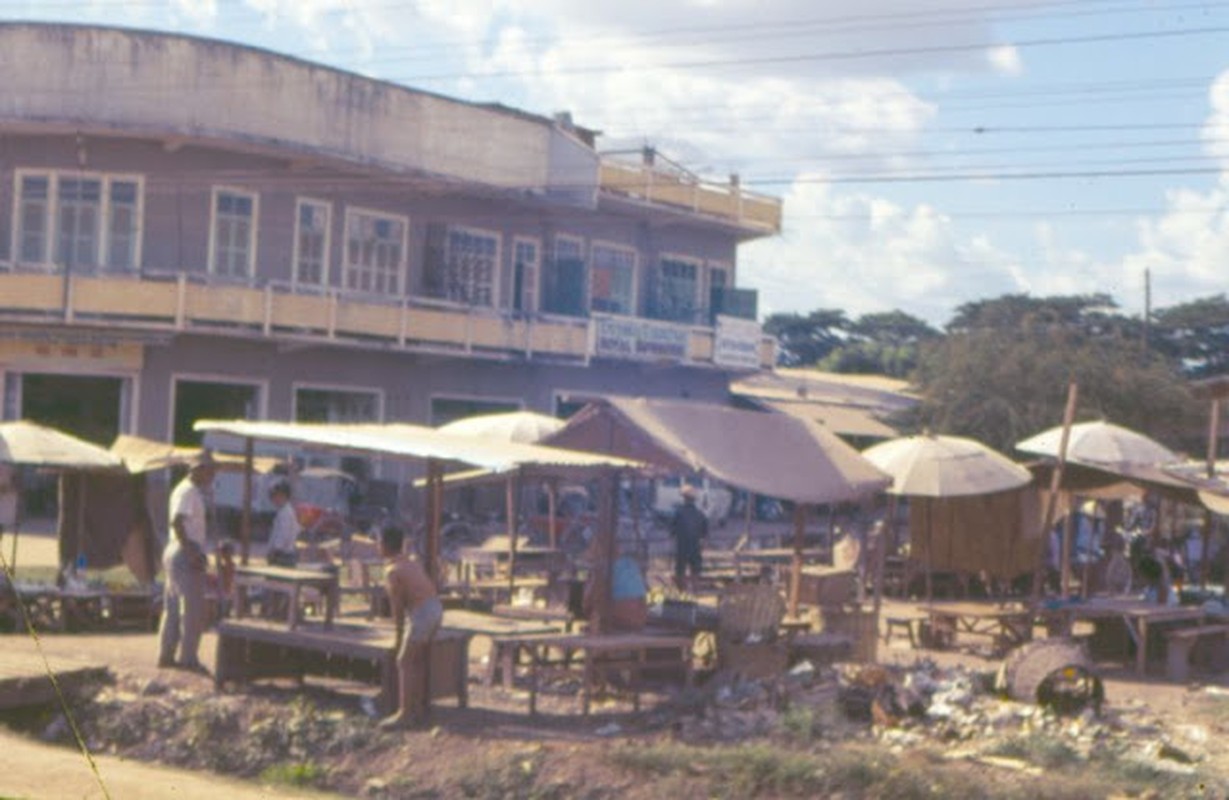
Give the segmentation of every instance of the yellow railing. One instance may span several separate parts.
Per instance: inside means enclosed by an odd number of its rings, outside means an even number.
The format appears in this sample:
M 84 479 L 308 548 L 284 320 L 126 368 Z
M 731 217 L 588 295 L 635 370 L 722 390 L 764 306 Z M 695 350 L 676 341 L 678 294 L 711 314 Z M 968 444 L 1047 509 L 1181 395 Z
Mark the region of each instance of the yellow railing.
M 724 218 L 748 228 L 766 233 L 779 233 L 781 229 L 782 203 L 780 199 L 744 190 L 735 185 L 720 185 L 707 183 L 675 173 L 657 170 L 652 167 L 606 160 L 602 162 L 600 168 L 600 185 L 603 190 L 650 202 L 688 209 L 696 213 Z
M 471 308 L 408 298 L 399 302 L 341 294 L 296 294 L 284 289 L 194 282 L 182 275 L 156 279 L 125 275 L 75 275 L 68 282 L 59 274 L 0 272 L 0 318 L 37 323 L 126 326 L 172 330 L 223 330 L 267 338 L 347 341 L 414 349 L 451 350 L 459 353 L 536 358 L 545 356 L 581 362 L 591 357 L 590 320 L 550 317 L 524 317 L 484 308 Z M 696 326 L 688 332 L 687 361 L 694 364 L 712 364 L 715 350 L 715 330 Z M 763 366 L 771 366 L 774 352 L 768 341 L 762 349 Z

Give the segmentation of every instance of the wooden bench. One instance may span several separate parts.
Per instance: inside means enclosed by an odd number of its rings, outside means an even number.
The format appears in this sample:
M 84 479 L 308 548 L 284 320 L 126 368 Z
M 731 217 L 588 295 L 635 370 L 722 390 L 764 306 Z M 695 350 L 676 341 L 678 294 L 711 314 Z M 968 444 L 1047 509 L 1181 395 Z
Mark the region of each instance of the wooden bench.
M 920 641 L 920 630 L 923 623 L 929 618 L 924 615 L 904 613 L 885 615 L 884 622 L 883 640 L 885 644 L 889 643 L 895 631 L 903 630 L 907 636 L 913 649 L 918 649 Z
M 1212 654 L 1213 668 L 1222 669 L 1229 665 L 1229 624 L 1214 624 L 1172 629 L 1165 632 L 1167 661 L 1166 666 L 1166 675 L 1169 680 L 1182 683 L 1189 679 L 1191 656 L 1196 645 L 1202 641 L 1212 642 L 1216 648 Z

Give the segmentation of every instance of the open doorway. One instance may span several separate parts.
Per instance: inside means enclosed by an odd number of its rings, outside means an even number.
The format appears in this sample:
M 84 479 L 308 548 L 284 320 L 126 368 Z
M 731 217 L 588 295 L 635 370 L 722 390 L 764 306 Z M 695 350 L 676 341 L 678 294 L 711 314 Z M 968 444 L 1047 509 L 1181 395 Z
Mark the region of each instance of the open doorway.
M 186 379 L 176 379 L 174 385 L 173 440 L 176 445 L 197 446 L 201 444 L 202 435 L 192 428 L 198 419 L 215 419 L 226 420 L 259 418 L 261 409 L 260 385 L 254 384 Z

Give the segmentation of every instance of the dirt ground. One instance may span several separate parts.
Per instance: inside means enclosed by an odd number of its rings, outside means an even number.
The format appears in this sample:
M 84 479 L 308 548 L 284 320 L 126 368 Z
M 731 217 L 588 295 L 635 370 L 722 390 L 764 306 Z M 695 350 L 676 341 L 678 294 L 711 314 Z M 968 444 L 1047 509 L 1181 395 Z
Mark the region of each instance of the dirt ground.
M 1108 668 L 1105 713 L 1102 717 L 1050 718 L 1017 709 L 1007 723 L 977 711 L 978 725 L 965 730 L 948 722 L 886 729 L 844 719 L 821 680 L 782 699 L 773 687 L 722 684 L 720 678 L 690 693 L 662 696 L 635 715 L 627 703 L 599 704 L 592 718 L 581 717 L 576 700 L 562 692 L 544 701 L 545 714 L 529 719 L 524 694 L 472 685 L 469 710 L 440 703 L 431 730 L 382 733 L 363 707 L 375 689 L 311 678 L 303 688 L 290 681 L 271 681 L 219 694 L 209 677 L 156 668 L 156 636 L 150 633 L 88 634 L 0 635 L 0 645 L 108 665 L 113 681 L 71 707 L 101 776 L 93 775 L 59 712 L 50 710 L 7 721 L 0 738 L 8 766 L 0 773 L 0 797 L 311 797 L 321 790 L 377 798 L 522 797 L 526 798 L 795 797 L 1226 797 L 1229 783 L 1229 673 L 1182 687 Z M 937 669 L 993 670 L 999 663 L 971 653 L 916 651 L 899 638 L 881 649 L 881 661 L 907 668 L 922 659 Z M 20 558 L 31 564 L 41 549 L 55 555 L 44 537 L 27 537 Z M 207 633 L 200 652 L 211 670 L 216 638 Z

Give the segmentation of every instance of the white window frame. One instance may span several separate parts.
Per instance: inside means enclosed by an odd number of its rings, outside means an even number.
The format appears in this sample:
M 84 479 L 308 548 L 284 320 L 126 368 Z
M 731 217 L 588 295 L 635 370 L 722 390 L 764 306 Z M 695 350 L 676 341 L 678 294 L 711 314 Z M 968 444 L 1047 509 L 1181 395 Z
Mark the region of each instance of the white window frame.
M 252 216 L 249 233 L 247 268 L 244 276 L 224 275 L 227 279 L 252 281 L 255 277 L 260 216 L 259 192 L 233 186 L 216 185 L 211 188 L 209 223 L 209 235 L 207 253 L 207 274 L 216 275 L 215 258 L 217 251 L 217 208 L 219 195 L 223 193 L 246 197 L 252 200 Z
M 491 296 L 492 300 L 491 305 L 467 304 L 477 308 L 490 308 L 497 309 L 501 307 L 501 299 L 503 235 L 499 231 L 463 225 L 449 225 L 445 228 L 444 256 L 446 268 L 451 268 L 452 245 L 451 237 L 454 232 L 466 234 L 477 237 L 485 237 L 493 239 L 495 243 L 495 249 L 493 258 L 491 282 Z
M 306 196 L 298 196 L 296 200 L 294 211 L 294 229 L 291 262 L 291 287 L 307 286 L 320 287 L 328 287 L 330 278 L 332 218 L 333 204 L 328 201 Z M 299 262 L 301 254 L 301 210 L 303 206 L 312 206 L 323 207 L 325 214 L 325 222 L 322 249 L 321 275 L 318 283 L 302 282 L 299 277 Z
M 251 378 L 227 374 L 183 372 L 174 372 L 169 376 L 168 414 L 166 425 L 166 441 L 174 442 L 176 410 L 176 390 L 179 382 L 196 382 L 255 387 L 258 392 L 257 403 L 258 407 L 257 420 L 268 419 L 268 408 L 270 380 L 262 378 Z
M 62 266 L 55 258 L 58 239 L 59 195 L 59 181 L 63 178 L 101 181 L 102 186 L 99 209 L 96 262 L 88 266 L 102 271 L 135 272 L 141 269 L 143 252 L 145 175 L 133 173 L 27 168 L 19 168 L 14 171 L 11 217 L 11 263 L 37 267 L 47 270 L 54 270 Z M 133 263 L 126 267 L 115 267 L 109 263 L 111 231 L 111 188 L 113 182 L 130 182 L 136 184 L 136 201 L 133 252 Z M 42 177 L 48 180 L 47 206 L 44 212 L 44 256 L 41 262 L 27 262 L 21 258 L 21 217 L 22 183 L 26 177 Z
M 142 370 L 94 370 L 85 365 L 64 365 L 40 360 L 37 364 L 14 363 L 0 368 L 0 421 L 5 418 L 4 395 L 8 382 L 14 376 L 22 380 L 26 374 L 118 379 L 127 382 L 127 397 L 121 389 L 120 432 L 127 435 L 138 430 Z M 13 420 L 22 419 L 23 413 L 21 391 L 17 391 Z
M 396 285 L 393 294 L 399 297 L 405 294 L 407 285 L 406 276 L 409 266 L 409 243 L 410 217 L 368 207 L 347 205 L 343 217 L 341 270 L 338 279 L 338 287 L 344 291 L 359 293 L 372 294 L 367 290 L 352 288 L 349 281 L 352 265 L 350 261 L 349 234 L 352 216 L 362 215 L 398 221 L 402 224 L 401 249 L 401 262 L 394 277 Z
M 512 240 L 511 259 L 511 291 L 515 292 L 516 265 L 518 249 L 523 245 L 533 246 L 535 253 L 535 261 L 533 269 L 533 280 L 529 298 L 532 302 L 525 304 L 524 287 L 522 287 L 522 298 L 512 298 L 511 306 L 520 300 L 522 313 L 537 313 L 540 309 L 540 295 L 542 276 L 543 252 L 541 237 L 514 235 Z
M 586 240 L 584 237 L 572 234 L 558 233 L 553 236 L 551 252 L 552 261 L 557 260 L 558 248 L 559 242 L 567 242 L 576 244 L 581 260 L 587 265 L 589 261 L 586 250 Z
M 708 307 L 702 296 L 706 283 L 706 269 L 704 260 L 696 257 L 678 253 L 668 252 L 658 254 L 658 266 L 660 270 L 662 261 L 676 261 L 693 265 L 696 270 L 696 277 L 693 301 L 697 310 Z M 694 320 L 686 324 L 695 325 Z
M 383 388 L 361 385 L 320 383 L 307 381 L 302 382 L 294 381 L 291 385 L 291 417 L 292 421 L 298 422 L 299 401 L 298 394 L 300 390 L 312 391 L 375 395 L 377 412 L 374 422 L 381 423 L 385 422 L 386 394 Z
M 589 246 L 589 257 L 587 261 L 589 307 L 590 313 L 594 312 L 593 303 L 594 298 L 593 293 L 595 282 L 593 278 L 595 263 L 594 251 L 599 248 L 605 248 L 613 251 L 632 255 L 630 296 L 628 304 L 629 309 L 620 316 L 636 317 L 638 311 L 640 259 L 640 252 L 633 247 L 615 242 L 603 240 L 592 240 Z M 616 313 L 614 312 L 600 312 L 604 313 Z

